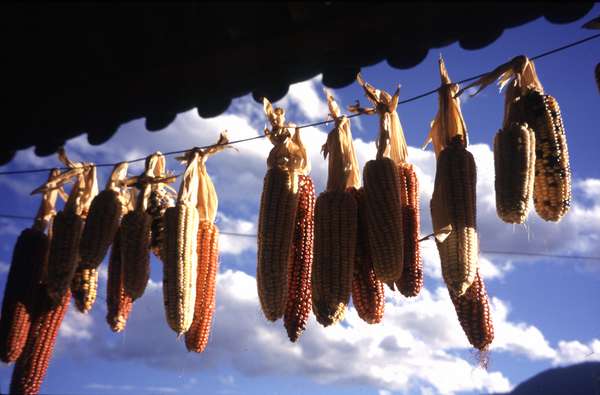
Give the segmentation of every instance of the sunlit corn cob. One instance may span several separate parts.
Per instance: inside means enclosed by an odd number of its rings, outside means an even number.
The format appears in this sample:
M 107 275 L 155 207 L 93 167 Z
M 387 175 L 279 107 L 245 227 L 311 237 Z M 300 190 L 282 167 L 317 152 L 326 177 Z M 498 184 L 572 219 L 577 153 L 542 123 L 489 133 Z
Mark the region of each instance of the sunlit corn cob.
M 97 268 L 104 258 L 110 245 L 113 241 L 118 228 L 122 213 L 122 205 L 119 200 L 117 192 L 107 189 L 100 192 L 92 201 L 89 212 L 83 231 L 79 247 L 80 261 L 79 265 L 83 268 Z
M 471 345 L 482 351 L 486 349 L 493 340 L 494 336 L 494 329 L 491 317 L 488 297 L 483 280 L 478 271 L 474 281 L 470 288 L 461 296 L 457 296 L 450 292 L 451 299 L 455 307 L 460 324 L 468 339 Z
M 71 291 L 76 307 L 80 312 L 85 313 L 90 311 L 96 299 L 98 283 L 98 270 L 95 268 L 84 268 L 80 265 L 77 269 L 72 281 L 71 287 Z
M 547 221 L 559 221 L 569 209 L 571 200 L 571 175 L 566 137 L 558 102 L 551 95 L 545 95 L 535 90 L 531 90 L 518 101 L 522 104 L 521 110 L 527 123 L 535 133 L 536 158 L 535 163 L 535 176 L 533 196 L 535 209 L 539 216 Z
M 360 188 L 359 190 L 353 189 L 352 190 L 358 205 L 358 217 L 357 240 L 355 260 L 352 284 L 352 299 L 355 307 L 360 318 L 370 324 L 380 323 L 384 313 L 385 299 L 383 283 L 377 279 L 372 264 L 369 251 L 368 240 L 368 222 L 366 214 L 366 202 L 364 189 Z
M 165 213 L 165 239 L 163 247 L 163 291 L 165 310 L 168 324 L 176 333 L 181 334 L 188 330 L 194 317 L 194 304 L 196 297 L 197 266 L 198 258 L 197 249 L 199 221 L 197 206 L 182 202 L 178 202 L 176 206 L 167 209 Z
M 268 170 L 265 176 L 261 199 L 258 232 L 257 287 L 262 310 L 266 318 L 271 321 L 275 321 L 283 316 L 285 311 L 288 288 L 288 273 L 298 200 L 298 175 L 281 169 L 276 166 Z
M 67 288 L 59 303 L 53 307 L 53 302 L 44 294 L 45 290 L 39 294 L 40 299 L 36 302 L 35 317 L 30 327 L 26 345 L 14 368 L 11 381 L 10 390 L 10 394 L 38 394 L 50 361 L 59 329 L 69 305 L 71 294 L 69 289 Z
M 348 191 L 328 191 L 320 194 L 316 201 L 315 214 L 315 230 L 314 259 L 312 273 L 312 307 L 318 322 L 324 326 L 328 326 L 336 323 L 344 317 L 346 307 L 350 300 L 356 248 L 358 213 L 357 203 L 352 193 Z
M 160 258 L 161 254 L 161 248 L 165 233 L 164 213 L 167 208 L 174 206 L 175 202 L 163 189 L 154 189 L 149 195 L 147 213 L 152 216 L 151 235 L 151 249 L 156 257 Z
M 201 221 L 198 229 L 197 238 L 197 255 L 198 257 L 196 291 L 194 314 L 192 323 L 185 335 L 185 341 L 188 351 L 203 352 L 207 345 L 210 333 L 212 321 L 216 305 L 216 278 L 218 270 L 218 259 L 219 249 L 218 245 L 219 237 L 219 231 L 216 225 L 209 221 Z
M 402 191 L 401 196 L 402 204 L 404 248 L 403 252 L 404 262 L 402 276 L 395 281 L 395 285 L 404 296 L 409 297 L 413 297 L 418 295 L 423 285 L 423 269 L 419 243 L 420 227 L 419 187 L 417 178 L 412 164 L 404 163 L 399 166 L 399 171 L 402 183 Z
M 526 124 L 514 123 L 507 128 L 501 130 L 495 135 L 494 143 L 495 185 L 497 214 L 503 221 L 508 223 L 523 224 L 528 215 L 534 183 L 535 155 L 535 134 Z
M 12 260 L 5 287 L 2 305 L 2 313 L 0 317 L 0 360 L 6 363 L 13 362 L 18 358 L 26 342 L 31 322 L 38 285 L 42 271 L 46 264 L 49 245 L 49 239 L 43 231 L 33 228 L 27 228 L 21 232 L 16 242 L 13 252 Z
M 124 285 L 124 279 L 122 267 L 120 242 L 120 231 L 118 231 L 113 242 L 108 267 L 108 273 L 106 297 L 107 305 L 107 314 L 106 319 L 112 331 L 116 332 L 120 332 L 124 330 L 129 315 L 132 307 L 133 301 L 131 297 L 125 292 Z
M 125 291 L 134 301 L 143 295 L 150 276 L 149 252 L 150 244 L 150 230 L 152 219 L 150 215 L 143 211 L 137 209 L 128 213 L 123 217 L 119 231 L 120 237 L 121 261 L 123 273 L 123 279 Z
M 370 253 L 374 269 L 378 279 L 385 282 L 394 281 L 402 276 L 403 268 L 403 230 L 400 175 L 396 164 L 390 158 L 384 158 L 373 160 L 366 163 L 363 174 L 365 191 L 367 203 L 367 212 Z
M 50 244 L 46 281 L 48 295 L 53 303 L 57 304 L 61 302 L 71 283 L 79 262 L 79 258 L 78 249 L 84 223 L 83 217 L 70 210 L 63 210 L 56 215 L 53 222 L 52 231 L 52 238 Z
M 431 213 L 434 232 L 438 233 L 443 229 L 450 231 L 445 240 L 436 235 L 436 242 L 441 262 L 443 278 L 450 291 L 458 295 L 462 295 L 474 281 L 478 263 L 478 238 L 476 230 L 476 169 L 474 159 L 471 153 L 465 149 L 459 139 L 454 139 L 440 154 L 437 161 L 437 165 L 434 189 L 431 201 Z
M 289 264 L 287 305 L 284 317 L 284 324 L 289 338 L 292 342 L 296 341 L 304 330 L 311 311 L 312 298 L 311 293 L 311 271 L 313 262 L 314 218 L 316 195 L 314 185 L 310 176 L 300 175 L 298 190 L 298 207 L 296 215 L 294 237 L 292 245 L 292 259 Z

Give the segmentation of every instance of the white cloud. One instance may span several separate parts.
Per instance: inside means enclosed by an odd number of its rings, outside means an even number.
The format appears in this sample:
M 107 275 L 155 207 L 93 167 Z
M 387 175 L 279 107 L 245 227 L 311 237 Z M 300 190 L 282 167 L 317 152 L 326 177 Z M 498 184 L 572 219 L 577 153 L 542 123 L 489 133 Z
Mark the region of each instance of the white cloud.
M 256 223 L 240 219 L 234 219 L 227 216 L 225 214 L 219 213 L 216 223 L 220 230 L 219 247 L 220 254 L 236 254 L 236 255 L 248 250 L 256 250 L 256 237 L 246 237 L 227 235 L 221 232 L 247 234 L 252 235 L 256 234 Z
M 59 330 L 59 338 L 62 338 L 66 340 L 88 340 L 92 339 L 92 327 L 94 323 L 91 315 L 79 313 L 74 306 L 73 302 L 67 311 Z
M 560 341 L 558 344 L 558 349 L 553 363 L 563 365 L 594 361 L 600 361 L 600 339 L 594 339 L 586 344 L 576 341 Z

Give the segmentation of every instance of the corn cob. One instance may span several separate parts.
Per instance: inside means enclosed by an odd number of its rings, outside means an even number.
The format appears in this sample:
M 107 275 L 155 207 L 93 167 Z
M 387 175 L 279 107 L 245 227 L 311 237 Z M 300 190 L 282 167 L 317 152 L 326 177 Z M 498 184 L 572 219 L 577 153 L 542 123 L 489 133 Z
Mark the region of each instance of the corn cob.
M 122 267 L 120 243 L 120 231 L 117 231 L 112 247 L 108 267 L 108 275 L 106 296 L 107 306 L 107 314 L 106 319 L 110 327 L 113 332 L 120 332 L 124 330 L 133 302 L 132 298 L 125 292 L 124 285 L 124 280 Z
M 188 351 L 203 352 L 207 345 L 210 333 L 212 320 L 216 306 L 216 277 L 218 270 L 218 251 L 219 231 L 216 225 L 209 221 L 203 220 L 200 224 L 197 235 L 197 254 L 198 258 L 196 292 L 194 314 L 192 323 L 185 335 L 185 341 Z
M 30 327 L 25 348 L 16 363 L 13 371 L 10 388 L 10 394 L 38 394 L 50 361 L 59 329 L 70 302 L 70 291 L 68 287 L 57 306 L 48 298 L 45 290 L 41 290 L 35 310 L 35 318 Z
M 150 230 L 152 217 L 143 210 L 136 207 L 136 209 L 127 213 L 122 219 L 119 233 L 120 237 L 121 262 L 123 273 L 123 283 L 126 294 L 133 300 L 140 298 L 143 294 L 147 285 L 150 275 L 149 251 L 150 245 Z
M 494 142 L 495 184 L 496 198 L 496 205 L 498 216 L 505 222 L 509 223 L 522 224 L 527 217 L 529 211 L 534 182 L 535 150 L 535 136 L 532 130 L 526 124 L 514 123 L 507 128 L 502 129 L 495 135 Z
M 156 257 L 160 258 L 161 254 L 161 247 L 164 240 L 165 231 L 164 214 L 167 208 L 174 206 L 174 201 L 168 193 L 161 187 L 153 189 L 149 196 L 147 213 L 151 215 L 152 219 L 151 230 L 151 249 Z
M 356 201 L 351 191 L 327 191 L 320 194 L 316 201 L 315 214 L 315 231 L 314 260 L 312 274 L 312 306 L 318 322 L 325 327 L 334 324 L 343 319 L 346 307 L 350 298 L 356 248 L 357 226 L 358 213 Z
M 431 211 L 433 227 L 436 234 L 436 243 L 440 257 L 442 268 L 442 274 L 449 291 L 462 296 L 473 282 L 477 271 L 478 249 L 478 240 L 476 230 L 476 169 L 474 159 L 471 153 L 465 149 L 460 137 L 456 137 L 438 156 L 434 189 L 431 201 Z M 450 231 L 445 239 L 438 235 L 443 231 Z
M 27 335 L 31 322 L 32 309 L 35 301 L 34 296 L 40 280 L 41 274 L 46 262 L 49 244 L 48 238 L 43 231 L 35 228 L 29 228 L 22 231 L 17 240 L 14 249 L 9 273 L 5 288 L 0 319 L 0 360 L 7 363 L 13 362 L 19 357 L 27 339 Z
M 292 342 L 296 341 L 304 330 L 311 311 L 311 273 L 313 261 L 314 226 L 314 215 L 316 196 L 314 185 L 310 176 L 300 175 L 298 190 L 298 207 L 296 215 L 294 235 L 292 246 L 292 252 L 293 258 L 289 264 L 287 305 L 284 316 L 284 324 L 289 338 Z
M 358 217 L 357 244 L 352 284 L 352 299 L 355 307 L 360 318 L 370 324 L 375 324 L 381 322 L 384 313 L 385 299 L 383 283 L 377 279 L 372 264 L 369 254 L 368 237 L 368 221 L 366 215 L 366 201 L 364 191 L 362 188 L 358 190 L 352 189 L 358 205 Z
M 83 313 L 88 313 L 91 309 L 96 299 L 98 283 L 98 269 L 92 268 L 84 268 L 80 265 L 76 271 L 71 284 L 71 292 L 77 309 Z
M 468 339 L 471 345 L 481 351 L 485 351 L 494 339 L 494 329 L 491 317 L 488 297 L 483 280 L 478 270 L 473 284 L 469 288 L 464 295 L 458 296 L 450 292 L 451 299 L 455 307 L 460 324 Z
M 407 297 L 413 297 L 418 295 L 423 285 L 423 271 L 419 240 L 420 229 L 419 202 L 419 190 L 418 181 L 413 166 L 407 163 L 402 163 L 398 168 L 399 170 L 402 188 L 401 198 L 402 204 L 404 248 L 403 252 L 404 262 L 402 276 L 394 282 L 396 286 L 403 295 Z
M 569 209 L 571 200 L 571 173 L 569 163 L 569 158 L 565 132 L 559 107 L 557 102 L 552 96 L 544 94 L 536 90 L 529 90 L 519 101 L 521 105 L 521 111 L 527 123 L 533 130 L 535 134 L 536 157 L 535 164 L 535 176 L 533 198 L 536 211 L 540 217 L 547 221 L 559 221 Z

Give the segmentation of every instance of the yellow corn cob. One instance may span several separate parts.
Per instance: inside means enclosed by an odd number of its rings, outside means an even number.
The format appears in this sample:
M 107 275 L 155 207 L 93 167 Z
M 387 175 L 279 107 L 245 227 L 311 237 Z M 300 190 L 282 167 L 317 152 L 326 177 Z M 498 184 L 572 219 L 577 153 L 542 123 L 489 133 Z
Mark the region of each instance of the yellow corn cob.
M 288 290 L 288 267 L 291 256 L 291 251 L 298 200 L 298 174 L 294 172 L 289 172 L 274 166 L 268 170 L 265 176 L 261 199 L 258 232 L 257 288 L 263 313 L 268 320 L 275 321 L 284 315 Z
M 477 269 L 478 251 L 478 240 L 476 230 L 476 169 L 474 159 L 471 153 L 465 149 L 460 137 L 456 137 L 438 156 L 434 189 L 431 201 L 431 211 L 433 227 L 436 234 L 436 243 L 440 257 L 443 277 L 449 291 L 459 296 L 464 294 L 474 280 Z M 449 232 L 445 240 L 441 234 L 442 231 Z
M 77 309 L 83 313 L 88 313 L 91 309 L 96 299 L 98 282 L 98 270 L 95 268 L 84 268 L 80 265 L 77 269 L 71 285 L 71 292 Z
M 191 325 L 194 315 L 194 303 L 196 296 L 197 264 L 198 260 L 197 249 L 197 242 L 199 222 L 198 210 L 195 205 L 179 201 L 175 207 L 168 208 L 165 213 L 165 238 L 162 250 L 163 258 L 163 293 L 166 316 L 169 326 L 179 335 L 185 333 Z
M 0 317 L 0 360 L 7 363 L 16 361 L 25 345 L 32 318 L 36 294 L 42 272 L 46 264 L 49 242 L 48 238 L 43 231 L 33 228 L 27 228 L 21 232 L 15 244 L 11 264 L 6 283 L 2 305 L 2 313 Z
M 128 296 L 135 300 L 142 296 L 147 285 L 150 275 L 149 255 L 150 241 L 150 229 L 152 217 L 144 211 L 136 209 L 126 214 L 122 220 L 120 230 L 120 246 L 124 288 Z
M 356 201 L 351 191 L 334 191 L 322 192 L 317 199 L 315 210 L 315 233 L 314 256 L 312 275 L 312 306 L 318 322 L 325 327 L 336 323 L 342 319 L 345 313 L 345 309 L 349 301 L 351 292 L 356 246 L 358 213 Z
M 316 198 L 314 185 L 310 176 L 300 175 L 298 191 L 298 207 L 295 222 L 292 259 L 289 265 L 287 306 L 284 316 L 284 324 L 289 338 L 292 342 L 296 341 L 305 329 L 311 310 L 311 273 L 313 261 L 314 226 L 314 214 Z
M 535 176 L 533 196 L 535 209 L 539 216 L 547 221 L 559 221 L 566 213 L 570 207 L 571 195 L 571 173 L 569 163 L 569 158 L 564 126 L 558 104 L 552 96 L 543 94 L 535 90 L 530 90 L 520 99 L 521 109 L 527 123 L 533 130 L 535 134 L 536 157 L 535 164 Z
M 534 182 L 535 154 L 535 136 L 532 130 L 526 124 L 514 123 L 507 128 L 500 130 L 494 138 L 495 186 L 496 196 L 496 206 L 498 215 L 504 222 L 522 224 L 527 217 L 529 211 Z
M 420 228 L 420 223 L 419 190 L 418 181 L 413 166 L 407 163 L 403 163 L 398 167 L 400 175 L 402 188 L 401 199 L 402 203 L 404 248 L 403 252 L 404 262 L 402 276 L 395 281 L 395 285 L 404 296 L 409 297 L 413 297 L 418 295 L 423 285 L 423 271 L 419 240 Z
M 197 235 L 197 254 L 198 258 L 196 292 L 194 313 L 194 317 L 191 325 L 185 336 L 185 341 L 188 351 L 203 352 L 207 345 L 210 333 L 212 320 L 216 306 L 216 278 L 218 270 L 218 259 L 219 249 L 218 245 L 219 237 L 219 229 L 210 221 L 201 221 Z
M 358 205 L 358 217 L 357 244 L 352 285 L 352 299 L 355 307 L 360 318 L 369 324 L 373 324 L 381 322 L 384 313 L 385 299 L 383 283 L 377 279 L 374 271 L 369 253 L 368 238 L 368 221 L 366 215 L 366 201 L 363 187 L 358 190 L 352 188 L 352 190 Z
M 397 166 L 394 161 L 388 158 L 383 157 L 378 159 L 369 161 L 365 166 L 363 175 L 367 206 L 368 230 L 369 237 L 370 253 L 376 275 L 378 279 L 385 282 L 399 279 L 403 271 L 403 227 L 401 193 L 401 181 Z
M 99 193 L 92 201 L 89 212 L 83 231 L 79 247 L 79 252 L 81 259 L 79 265 L 83 268 L 97 268 L 104 258 L 110 245 L 113 241 L 118 228 L 122 213 L 122 205 L 119 199 L 117 191 L 106 189 Z
M 459 297 L 450 292 L 451 299 L 455 307 L 460 324 L 468 339 L 470 344 L 481 351 L 486 350 L 493 340 L 494 336 L 494 329 L 491 317 L 487 292 L 483 280 L 477 270 L 476 278 L 471 286 L 465 294 Z
M 125 292 L 124 285 L 124 279 L 122 267 L 120 242 L 120 230 L 118 230 L 113 243 L 109 260 L 106 297 L 107 305 L 107 314 L 106 319 L 112 331 L 116 332 L 120 332 L 124 330 L 133 302 L 130 296 Z
M 78 264 L 78 248 L 84 223 L 83 218 L 71 210 L 63 210 L 57 214 L 53 221 L 52 232 L 52 237 L 50 245 L 47 273 L 47 291 L 51 301 L 56 305 L 62 301 L 63 297 L 69 288 Z

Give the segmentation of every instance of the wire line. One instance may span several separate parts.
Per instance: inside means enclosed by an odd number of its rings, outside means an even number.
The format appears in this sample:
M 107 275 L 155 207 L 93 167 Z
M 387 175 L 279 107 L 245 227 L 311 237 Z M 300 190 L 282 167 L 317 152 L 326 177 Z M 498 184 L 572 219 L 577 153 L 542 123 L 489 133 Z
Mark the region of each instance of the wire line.
M 534 56 L 529 59 L 533 60 L 537 60 L 587 42 L 600 37 L 599 33 L 545 52 Z M 57 167 L 53 168 L 35 169 L 6 171 L 1 171 L 0 176 L 49 172 Z M 398 102 L 398 105 L 409 103 L 425 97 L 429 96 L 438 92 L 439 88 L 437 88 Z M 335 120 L 326 120 L 297 126 L 289 128 L 299 129 L 325 125 Z M 120 162 L 96 164 L 95 167 L 112 167 L 119 163 L 125 162 L 132 163 L 144 161 L 146 157 Z M 224 145 L 232 145 L 258 139 L 265 138 L 265 134 L 229 142 Z M 454 83 L 455 84 L 461 84 L 478 79 L 488 73 L 484 73 L 475 76 L 466 78 Z M 168 156 L 184 153 L 191 149 L 164 152 L 163 155 Z M 348 118 L 352 118 L 363 115 L 363 113 L 358 113 L 345 116 Z M 200 149 L 204 149 L 215 146 L 215 144 L 201 147 L 194 147 Z M 59 170 L 68 170 L 68 168 L 60 167 Z

